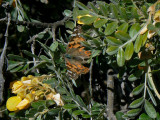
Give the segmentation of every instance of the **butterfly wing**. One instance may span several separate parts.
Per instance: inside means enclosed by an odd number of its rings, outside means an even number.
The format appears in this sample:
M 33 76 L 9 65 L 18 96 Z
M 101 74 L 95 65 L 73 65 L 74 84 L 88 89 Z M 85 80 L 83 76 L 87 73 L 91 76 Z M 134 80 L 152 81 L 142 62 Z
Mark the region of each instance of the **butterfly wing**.
M 72 59 L 65 58 L 67 69 L 67 75 L 72 78 L 75 79 L 77 79 L 81 74 L 85 74 L 89 72 L 89 68 L 88 68 L 81 64 L 81 61 L 76 60 Z

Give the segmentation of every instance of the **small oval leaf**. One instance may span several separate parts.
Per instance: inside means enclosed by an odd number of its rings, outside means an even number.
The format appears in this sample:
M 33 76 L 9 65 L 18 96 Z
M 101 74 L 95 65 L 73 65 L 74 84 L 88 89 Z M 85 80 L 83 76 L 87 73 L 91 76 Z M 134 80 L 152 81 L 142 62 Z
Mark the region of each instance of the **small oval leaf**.
M 98 21 L 94 22 L 94 26 L 95 28 L 99 28 L 103 26 L 107 21 L 106 19 L 99 19 L 101 20 L 96 20 Z
M 132 42 L 129 42 L 126 47 L 125 52 L 125 58 L 126 60 L 130 60 L 132 56 L 134 51 L 134 47 Z
M 133 117 L 139 114 L 141 110 L 139 107 L 138 109 L 134 109 L 130 110 L 127 112 L 127 116 L 132 117 Z
M 107 39 L 106 40 L 109 44 L 114 45 L 121 45 L 123 43 L 121 41 L 113 37 L 109 36 L 105 38 Z
M 112 55 L 116 53 L 117 53 L 119 47 L 117 46 L 111 46 L 107 48 L 106 52 L 108 55 Z
M 133 89 L 132 93 L 133 95 L 137 95 L 142 92 L 143 88 L 144 88 L 144 84 L 140 84 L 140 85 Z
M 148 100 L 145 100 L 145 104 L 144 107 L 147 114 L 152 118 L 156 118 L 157 116 L 156 110 L 155 109 L 152 105 Z
M 138 107 L 143 103 L 144 99 L 142 96 L 141 98 L 134 100 L 129 106 L 129 108 L 137 108 Z
M 109 23 L 106 28 L 104 32 L 105 35 L 110 35 L 116 30 L 118 26 L 117 22 L 111 22 L 113 23 Z
M 126 33 L 123 31 L 116 31 L 115 35 L 116 37 L 117 38 L 123 41 L 127 41 L 131 39 L 131 38 L 128 33 Z
M 119 48 L 117 56 L 117 62 L 118 66 L 122 67 L 123 66 L 125 62 L 125 58 L 123 49 L 121 48 Z

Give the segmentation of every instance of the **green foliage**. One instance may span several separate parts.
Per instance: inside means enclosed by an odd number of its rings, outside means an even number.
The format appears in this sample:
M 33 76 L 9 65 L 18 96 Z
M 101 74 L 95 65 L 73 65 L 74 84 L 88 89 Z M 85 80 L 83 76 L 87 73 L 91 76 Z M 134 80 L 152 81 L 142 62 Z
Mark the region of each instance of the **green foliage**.
M 115 89 L 120 87 L 122 82 L 125 82 L 126 89 L 118 91 L 116 94 L 120 96 L 124 96 L 129 99 L 126 103 L 130 108 L 124 113 L 119 109 L 122 103 L 116 103 L 119 105 L 118 110 L 116 110 L 115 116 L 118 120 L 131 119 L 147 120 L 158 119 L 160 118 L 159 111 L 159 99 L 160 101 L 159 88 L 154 84 L 158 85 L 160 77 L 159 74 L 160 49 L 159 38 L 160 33 L 159 22 L 155 21 L 154 16 L 150 18 L 147 8 L 153 4 L 142 1 L 109 0 L 112 2 L 108 3 L 102 1 L 90 2 L 86 5 L 80 2 L 75 1 L 73 10 L 64 9 L 63 15 L 69 18 L 65 23 L 65 30 L 59 30 L 59 33 L 53 34 L 54 29 L 48 28 L 37 33 L 33 29 L 33 38 L 28 41 L 32 43 L 31 47 L 32 51 L 31 53 L 29 49 L 22 49 L 20 55 L 10 54 L 7 55 L 9 62 L 7 70 L 14 74 L 18 73 L 29 74 L 40 74 L 53 74 L 52 78 L 42 82 L 49 85 L 59 93 L 60 93 L 65 104 L 63 107 L 57 106 L 53 100 L 41 100 L 31 103 L 31 107 L 26 110 L 23 110 L 16 113 L 9 113 L 11 117 L 23 118 L 40 120 L 55 119 L 84 119 L 91 118 L 95 120 L 105 120 L 106 118 L 105 114 L 107 107 L 106 100 L 108 96 L 106 96 L 107 91 L 103 91 L 102 94 L 106 93 L 103 98 L 95 92 L 98 87 L 94 89 L 95 83 L 93 82 L 99 81 L 98 85 L 105 83 L 105 77 L 108 69 L 111 68 L 116 71 L 119 81 L 118 79 L 115 85 Z M 83 34 L 79 35 L 83 37 L 87 40 L 81 43 L 86 49 L 91 51 L 91 56 L 87 62 L 83 58 L 82 63 L 91 63 L 89 81 L 86 76 L 82 75 L 77 81 L 71 80 L 66 74 L 65 57 L 67 42 L 71 37 L 72 32 L 77 23 L 81 21 Z M 11 15 L 13 20 L 24 21 L 28 21 L 38 23 L 42 23 L 37 20 L 30 18 L 19 0 L 17 0 L 17 6 L 11 10 Z M 16 25 L 18 32 L 23 33 L 27 32 L 28 28 L 27 26 L 20 25 Z M 77 93 L 76 88 L 82 85 L 85 85 L 81 88 L 85 88 L 84 93 L 87 91 L 86 96 L 82 98 L 81 93 Z M 145 46 L 150 43 L 155 46 L 155 50 L 150 50 L 150 47 Z M 155 35 L 150 38 L 148 36 L 153 31 Z M 107 86 L 103 85 L 101 88 L 106 90 Z M 120 91 L 126 90 L 126 95 Z M 147 29 L 144 33 L 140 33 L 146 28 Z M 84 82 L 84 81 L 88 83 L 87 88 Z M 37 45 L 41 49 L 37 50 Z M 130 96 L 126 96 L 129 92 Z M 138 66 L 144 66 L 141 68 Z M 91 70 L 93 66 L 94 70 Z M 93 87 L 93 91 L 90 87 Z M 34 44 L 36 48 L 33 47 Z M 93 95 L 91 97 L 92 91 Z

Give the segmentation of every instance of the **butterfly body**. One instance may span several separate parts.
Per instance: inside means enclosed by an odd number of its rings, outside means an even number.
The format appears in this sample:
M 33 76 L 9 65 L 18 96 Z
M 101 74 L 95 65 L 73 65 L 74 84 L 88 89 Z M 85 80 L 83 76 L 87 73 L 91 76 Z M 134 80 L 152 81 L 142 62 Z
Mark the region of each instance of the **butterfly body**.
M 67 70 L 67 74 L 70 78 L 75 79 L 77 79 L 81 74 L 85 74 L 89 72 L 89 68 L 84 66 L 85 63 L 87 63 L 87 59 L 89 59 L 91 54 L 91 52 L 84 49 L 85 47 L 81 45 L 81 41 L 82 42 L 86 40 L 84 38 L 80 36 L 81 28 L 80 30 L 79 25 L 74 31 L 72 36 L 70 40 L 66 49 L 65 59 Z

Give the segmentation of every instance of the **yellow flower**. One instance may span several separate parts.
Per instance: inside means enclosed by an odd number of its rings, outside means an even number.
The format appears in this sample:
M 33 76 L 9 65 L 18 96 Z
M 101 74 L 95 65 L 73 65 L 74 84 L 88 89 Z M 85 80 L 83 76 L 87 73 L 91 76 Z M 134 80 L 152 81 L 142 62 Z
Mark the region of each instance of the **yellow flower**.
M 63 106 L 64 104 L 61 98 L 59 93 L 54 95 L 53 94 L 52 98 L 56 103 L 58 106 Z
M 30 79 L 27 77 L 21 77 L 21 81 L 25 81 Z
M 6 106 L 9 111 L 16 111 L 17 110 L 16 106 L 22 101 L 21 97 L 17 96 L 12 96 L 14 97 L 10 97 L 7 101 Z
M 26 95 L 26 98 L 31 102 L 35 101 L 34 100 L 34 94 L 30 93 Z
M 37 77 L 34 77 L 31 82 L 33 86 L 34 85 L 36 85 L 40 82 L 39 81 Z
M 10 83 L 9 89 L 12 89 L 14 83 L 18 81 L 19 80 L 15 80 L 11 82 Z
M 14 83 L 12 89 L 12 93 L 17 93 L 23 85 L 24 84 L 20 81 L 18 81 Z
M 26 90 L 25 89 L 21 89 L 17 94 L 18 97 L 19 95 L 22 99 L 25 98 L 26 94 Z
M 29 75 L 26 77 L 30 79 L 33 78 L 35 77 L 32 75 Z
M 77 20 L 78 18 L 77 23 L 80 24 L 84 24 L 81 20 L 80 22 L 80 18 L 86 16 L 92 17 L 90 16 L 92 15 L 87 14 L 82 16 L 81 15 L 77 16 Z
M 31 80 L 27 80 L 25 81 L 21 82 L 25 85 L 31 85 Z
M 27 109 L 30 105 L 30 103 L 28 99 L 24 98 L 16 107 L 18 110 Z

